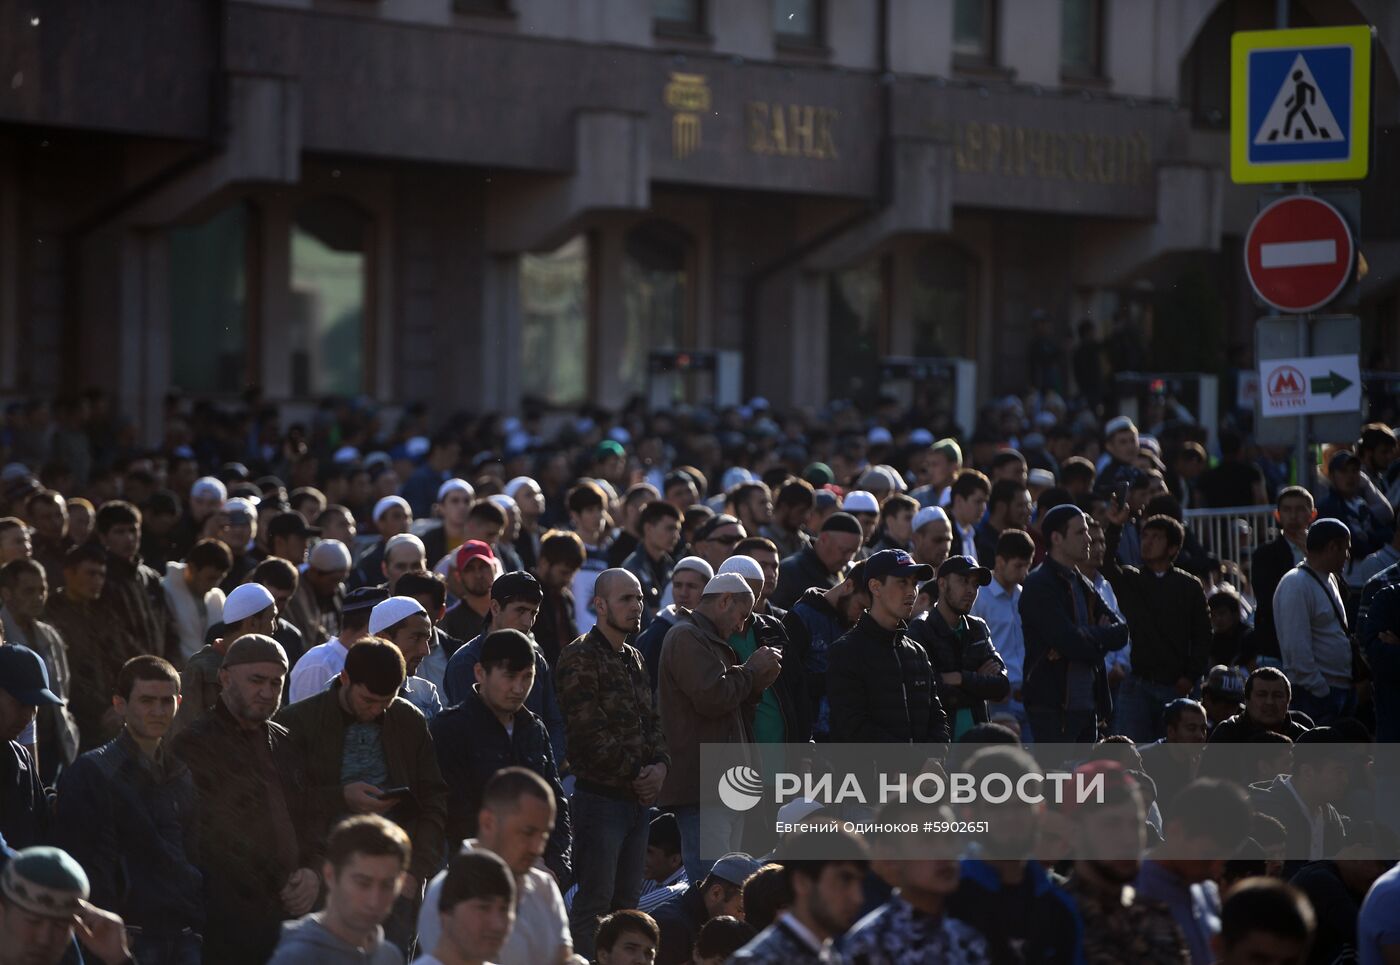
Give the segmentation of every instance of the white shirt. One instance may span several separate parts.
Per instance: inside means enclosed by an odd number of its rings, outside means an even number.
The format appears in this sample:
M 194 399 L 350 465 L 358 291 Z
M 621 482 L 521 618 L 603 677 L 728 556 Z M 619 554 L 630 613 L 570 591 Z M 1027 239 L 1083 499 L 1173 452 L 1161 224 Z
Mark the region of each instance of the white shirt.
M 291 673 L 288 702 L 293 703 L 315 695 L 325 690 L 328 682 L 343 670 L 348 650 L 336 638 L 332 638 L 326 642 L 311 648 L 297 662 Z
M 510 934 L 499 955 L 500 965 L 539 965 L 560 960 L 560 947 L 573 948 L 565 905 L 553 877 L 541 867 L 534 867 L 523 877 L 517 876 L 516 920 Z M 418 917 L 418 939 L 421 947 L 435 949 L 441 936 L 441 924 L 438 906 L 446 871 L 438 873 L 428 886 Z M 480 846 L 474 838 L 463 843 L 462 850 L 465 854 Z
M 959 538 L 960 548 L 957 555 L 965 555 L 978 562 L 975 535 L 975 526 L 963 527 L 954 521 L 954 528 Z

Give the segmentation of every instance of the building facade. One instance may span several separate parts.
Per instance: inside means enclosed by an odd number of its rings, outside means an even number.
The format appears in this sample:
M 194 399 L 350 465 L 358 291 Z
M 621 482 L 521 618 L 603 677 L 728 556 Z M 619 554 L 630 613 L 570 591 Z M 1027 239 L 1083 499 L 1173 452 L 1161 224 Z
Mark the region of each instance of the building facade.
M 800 406 L 892 389 L 882 363 L 891 357 L 973 359 L 980 396 L 1024 388 L 1034 314 L 1060 339 L 1083 317 L 1107 335 L 1114 318 L 1139 326 L 1166 365 L 1211 370 L 1249 336 L 1255 314 L 1240 268 L 1240 241 L 1260 192 L 1232 187 L 1225 171 L 1229 33 L 1273 24 L 1274 0 L 53 0 L 41 6 L 0 0 L 6 83 L 0 84 L 0 395 L 35 395 L 100 385 L 143 424 L 158 428 L 166 393 L 230 400 L 256 385 L 265 398 L 295 405 L 334 394 L 428 403 L 435 412 L 624 402 L 657 389 L 655 351 L 698 370 L 663 383 L 665 399 L 708 401 L 722 390 Z M 1400 10 L 1385 2 L 1294 2 L 1294 25 L 1370 22 L 1377 28 L 1376 156 L 1363 191 L 1362 251 L 1371 270 L 1359 291 L 1373 352 L 1392 351 L 1400 274 L 1400 152 L 1394 147 Z M 702 370 L 716 351 L 726 379 Z

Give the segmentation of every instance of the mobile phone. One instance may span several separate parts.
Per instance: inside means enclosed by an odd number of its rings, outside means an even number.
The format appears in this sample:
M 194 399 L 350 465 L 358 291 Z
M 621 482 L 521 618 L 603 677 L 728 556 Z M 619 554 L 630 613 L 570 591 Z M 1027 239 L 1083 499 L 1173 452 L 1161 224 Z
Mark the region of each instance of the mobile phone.
M 382 789 L 377 793 L 381 799 L 395 797 L 406 797 L 411 795 L 411 788 L 407 786 L 397 787 Z

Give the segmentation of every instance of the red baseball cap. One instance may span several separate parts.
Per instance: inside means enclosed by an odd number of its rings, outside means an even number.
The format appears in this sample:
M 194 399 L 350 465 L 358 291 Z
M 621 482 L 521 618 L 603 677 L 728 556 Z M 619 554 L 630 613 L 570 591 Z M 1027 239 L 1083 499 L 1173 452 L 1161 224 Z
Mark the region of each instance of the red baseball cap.
M 496 559 L 494 552 L 488 543 L 478 540 L 470 540 L 463 543 L 457 551 L 454 561 L 455 568 L 459 570 L 463 569 L 472 558 L 481 558 L 491 561 Z

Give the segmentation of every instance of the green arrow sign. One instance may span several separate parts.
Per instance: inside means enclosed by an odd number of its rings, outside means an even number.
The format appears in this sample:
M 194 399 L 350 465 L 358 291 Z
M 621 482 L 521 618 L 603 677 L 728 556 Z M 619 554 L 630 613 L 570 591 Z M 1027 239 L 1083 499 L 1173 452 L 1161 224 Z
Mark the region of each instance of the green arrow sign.
M 1327 394 L 1334 398 L 1352 386 L 1353 382 L 1333 370 L 1329 370 L 1329 374 L 1324 377 L 1315 377 L 1311 379 L 1311 390 L 1314 395 Z

